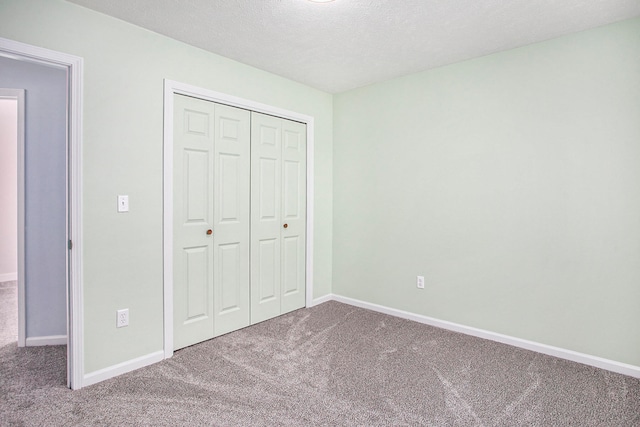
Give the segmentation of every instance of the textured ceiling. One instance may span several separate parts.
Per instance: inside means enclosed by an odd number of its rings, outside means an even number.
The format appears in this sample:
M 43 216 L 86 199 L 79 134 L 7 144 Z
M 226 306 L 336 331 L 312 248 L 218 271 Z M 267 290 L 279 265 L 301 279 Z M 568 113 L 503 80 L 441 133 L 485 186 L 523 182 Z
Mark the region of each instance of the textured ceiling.
M 335 93 L 396 77 L 568 34 L 640 15 L 640 0 L 338 0 L 328 3 L 315 3 L 305 0 L 69 0 L 76 3 L 184 42 L 331 93 Z

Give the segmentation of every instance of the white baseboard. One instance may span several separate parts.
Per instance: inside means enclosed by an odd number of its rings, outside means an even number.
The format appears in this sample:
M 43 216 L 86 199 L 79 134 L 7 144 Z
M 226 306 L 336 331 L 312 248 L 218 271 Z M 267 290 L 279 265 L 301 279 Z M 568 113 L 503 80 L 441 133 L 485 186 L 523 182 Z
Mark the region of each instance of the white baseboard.
M 338 295 L 333 294 L 320 299 L 327 300 L 332 300 L 354 306 L 402 318 L 437 327 L 502 343 L 529 350 L 587 365 L 634 377 L 640 379 L 640 367 L 569 350 L 497 333 L 433 318 L 396 309 Z
M 25 341 L 25 346 L 28 347 L 40 346 L 63 345 L 67 345 L 67 335 L 52 335 L 54 336 L 31 337 L 27 337 Z
M 0 274 L 0 283 L 4 282 L 13 281 L 17 281 L 17 272 L 15 273 L 6 273 Z
M 164 351 L 160 350 L 146 355 L 105 368 L 84 375 L 83 379 L 82 388 L 129 372 L 161 361 L 164 359 Z
M 327 295 L 312 300 L 311 306 L 309 308 L 323 303 L 328 301 L 333 300 L 333 294 L 327 294 Z

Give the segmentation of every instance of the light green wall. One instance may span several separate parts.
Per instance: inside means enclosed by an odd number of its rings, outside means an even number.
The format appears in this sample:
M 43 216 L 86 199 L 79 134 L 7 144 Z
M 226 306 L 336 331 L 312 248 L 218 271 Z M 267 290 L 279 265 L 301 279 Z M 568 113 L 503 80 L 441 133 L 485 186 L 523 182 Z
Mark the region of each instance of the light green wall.
M 334 232 L 333 293 L 479 328 L 640 366 L 640 109 L 640 18 L 378 84 L 337 95 L 334 100 Z M 416 290 L 416 275 L 426 276 L 426 290 Z
M 84 190 L 84 266 L 85 372 L 91 372 L 162 349 L 162 175 L 163 79 L 166 78 L 253 100 L 315 117 L 315 256 L 314 297 L 323 296 L 331 291 L 332 179 L 332 96 L 291 81 L 198 49 L 61 0 L 1 0 L 0 5 L 0 37 L 6 38 L 84 57 Z M 115 313 L 118 308 L 130 308 L 130 327 L 115 329 Z M 116 214 L 116 197 L 119 193 L 130 196 L 130 214 Z

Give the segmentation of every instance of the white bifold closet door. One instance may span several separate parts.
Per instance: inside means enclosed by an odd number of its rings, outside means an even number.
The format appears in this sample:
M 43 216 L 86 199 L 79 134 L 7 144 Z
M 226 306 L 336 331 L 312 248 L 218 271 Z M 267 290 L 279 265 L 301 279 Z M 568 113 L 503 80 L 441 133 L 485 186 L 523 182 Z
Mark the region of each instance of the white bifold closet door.
M 174 201 L 174 249 L 174 349 L 182 348 L 249 325 L 250 321 L 249 277 L 250 185 L 250 111 L 180 95 L 174 95 Z
M 306 124 L 291 121 L 182 95 L 174 95 L 173 200 L 173 242 L 174 349 L 179 349 L 303 307 L 305 303 L 306 157 Z
M 252 112 L 251 151 L 251 320 L 253 324 L 305 306 L 305 251 L 306 205 L 306 125 L 296 122 L 258 113 Z

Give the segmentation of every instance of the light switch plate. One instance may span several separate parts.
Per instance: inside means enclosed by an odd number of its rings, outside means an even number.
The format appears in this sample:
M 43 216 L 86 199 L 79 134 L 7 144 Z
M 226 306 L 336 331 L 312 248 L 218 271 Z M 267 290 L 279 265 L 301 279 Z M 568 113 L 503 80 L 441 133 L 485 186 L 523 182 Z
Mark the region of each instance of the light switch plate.
M 118 198 L 118 212 L 128 212 L 129 210 L 129 202 L 128 195 L 119 195 Z

